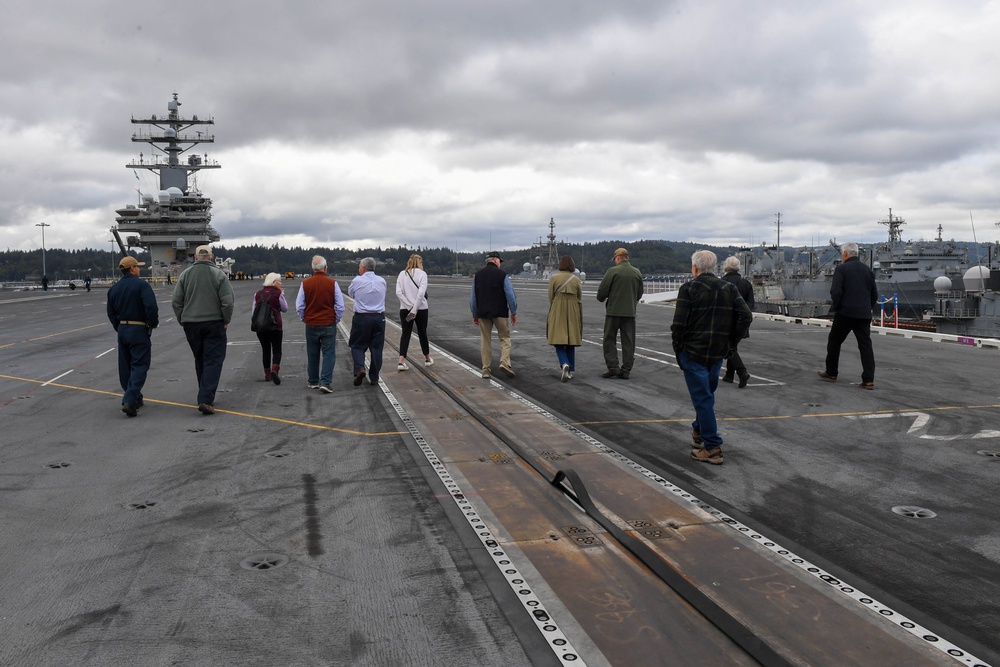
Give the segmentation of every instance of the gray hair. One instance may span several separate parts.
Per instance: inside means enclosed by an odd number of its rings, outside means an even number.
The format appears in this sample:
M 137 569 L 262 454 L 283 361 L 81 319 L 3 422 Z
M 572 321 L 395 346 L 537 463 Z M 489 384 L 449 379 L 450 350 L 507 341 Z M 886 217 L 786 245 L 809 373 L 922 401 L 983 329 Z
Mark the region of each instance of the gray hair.
M 313 271 L 324 271 L 327 267 L 327 260 L 321 256 L 317 255 L 312 258 L 311 267 Z
M 714 273 L 718 262 L 717 257 L 714 253 L 708 250 L 698 250 L 692 256 L 691 261 L 693 266 L 698 268 L 699 273 Z
M 734 256 L 729 256 L 723 263 L 722 269 L 724 273 L 727 272 L 739 271 L 741 267 L 741 263 L 739 259 Z
M 362 267 L 367 271 L 375 271 L 376 265 L 375 259 L 372 257 L 366 257 L 361 260 L 360 265 Z
M 840 248 L 842 253 L 850 257 L 857 257 L 859 254 L 859 248 L 858 243 L 848 242 L 843 244 L 842 244 Z

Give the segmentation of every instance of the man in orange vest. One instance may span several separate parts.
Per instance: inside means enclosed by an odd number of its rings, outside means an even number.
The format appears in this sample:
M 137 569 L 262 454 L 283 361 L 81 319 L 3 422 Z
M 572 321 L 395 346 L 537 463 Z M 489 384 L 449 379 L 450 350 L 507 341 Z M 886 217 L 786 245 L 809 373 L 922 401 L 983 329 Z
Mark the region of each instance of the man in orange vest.
M 345 309 L 343 295 L 336 281 L 327 275 L 327 261 L 321 256 L 313 256 L 311 264 L 313 275 L 302 282 L 296 298 L 296 309 L 300 319 L 306 324 L 307 386 L 311 389 L 317 388 L 324 393 L 332 393 L 332 378 L 335 361 L 336 324 L 341 320 Z

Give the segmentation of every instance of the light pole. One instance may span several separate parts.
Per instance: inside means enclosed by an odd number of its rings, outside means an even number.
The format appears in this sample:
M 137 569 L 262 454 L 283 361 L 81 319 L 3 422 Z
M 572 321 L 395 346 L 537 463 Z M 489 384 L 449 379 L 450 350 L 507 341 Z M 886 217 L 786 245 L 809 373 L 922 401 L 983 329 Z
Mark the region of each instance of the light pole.
M 44 228 L 51 226 L 47 223 L 43 222 L 41 223 L 37 223 L 34 225 L 42 228 L 42 242 L 43 264 L 43 277 L 47 276 L 45 257 L 45 251 Z

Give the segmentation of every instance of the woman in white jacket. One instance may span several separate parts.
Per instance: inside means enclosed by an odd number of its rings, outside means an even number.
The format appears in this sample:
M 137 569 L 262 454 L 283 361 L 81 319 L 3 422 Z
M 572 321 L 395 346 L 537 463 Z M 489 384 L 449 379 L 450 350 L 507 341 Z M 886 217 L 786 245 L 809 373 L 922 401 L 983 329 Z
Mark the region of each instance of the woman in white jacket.
M 422 264 L 422 257 L 415 253 L 409 258 L 406 269 L 399 274 L 396 283 L 396 294 L 400 303 L 400 320 L 402 328 L 399 345 L 399 360 L 397 368 L 401 372 L 409 369 L 406 363 L 406 356 L 414 324 L 416 324 L 420 346 L 425 359 L 425 366 L 431 366 L 433 361 L 429 354 L 430 350 L 427 334 L 428 306 L 426 295 L 428 279 Z

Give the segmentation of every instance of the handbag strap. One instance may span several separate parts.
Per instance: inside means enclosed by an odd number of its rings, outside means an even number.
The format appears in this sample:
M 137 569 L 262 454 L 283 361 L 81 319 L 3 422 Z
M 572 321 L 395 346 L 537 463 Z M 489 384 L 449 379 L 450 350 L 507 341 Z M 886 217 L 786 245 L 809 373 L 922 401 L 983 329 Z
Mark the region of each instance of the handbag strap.
M 576 274 L 572 275 L 557 289 L 555 293 L 563 292 L 572 280 L 577 278 Z

